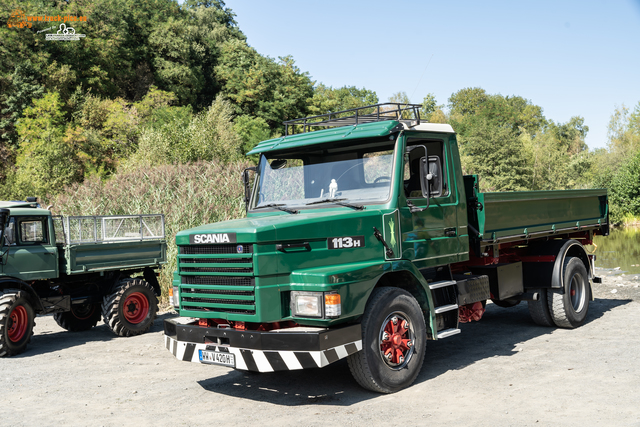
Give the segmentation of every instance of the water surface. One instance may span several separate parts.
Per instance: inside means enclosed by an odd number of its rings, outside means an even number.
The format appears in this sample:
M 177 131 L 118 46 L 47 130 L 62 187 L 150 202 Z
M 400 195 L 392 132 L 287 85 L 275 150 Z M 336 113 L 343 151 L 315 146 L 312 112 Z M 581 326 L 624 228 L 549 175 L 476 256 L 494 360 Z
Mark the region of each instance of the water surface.
M 597 246 L 596 253 L 596 267 L 609 268 L 620 268 L 621 272 L 632 274 L 640 273 L 640 227 L 628 227 L 626 228 L 616 228 L 612 229 L 609 236 L 595 236 L 594 242 Z M 587 251 L 593 251 L 593 246 L 587 246 Z

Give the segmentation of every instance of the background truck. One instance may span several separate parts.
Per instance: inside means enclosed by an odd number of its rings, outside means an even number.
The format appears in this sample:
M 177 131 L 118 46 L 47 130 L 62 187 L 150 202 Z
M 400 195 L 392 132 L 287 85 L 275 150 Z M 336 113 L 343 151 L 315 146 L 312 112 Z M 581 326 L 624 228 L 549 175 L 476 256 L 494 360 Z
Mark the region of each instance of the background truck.
M 249 169 L 244 174 L 248 217 L 207 225 L 177 233 L 178 269 L 173 275 L 172 300 L 181 317 L 164 320 L 165 345 L 179 360 L 222 365 L 242 370 L 262 372 L 323 367 L 345 357 L 356 382 L 370 390 L 389 394 L 412 384 L 421 369 L 428 340 L 443 339 L 461 332 L 460 323 L 481 319 L 487 299 L 505 308 L 527 300 L 532 320 L 539 325 L 575 328 L 583 324 L 588 314 L 595 259 L 582 245 L 592 243 L 593 234 L 609 234 L 607 190 L 586 190 L 480 193 L 477 176 L 462 175 L 455 133 L 450 125 L 421 122 L 418 105 L 381 104 L 373 106 L 287 122 L 286 137 L 261 142 L 250 154 L 261 154 L 251 186 Z M 325 129 L 307 132 L 314 125 Z
M 0 357 L 15 355 L 25 350 L 33 333 L 35 315 L 52 314 L 59 325 L 69 331 L 89 330 L 102 318 L 113 332 L 120 336 L 132 336 L 148 331 L 156 317 L 158 308 L 157 297 L 162 293 L 155 273 L 166 261 L 166 243 L 164 239 L 164 216 L 158 215 L 70 217 L 53 216 L 49 210 L 39 208 L 33 197 L 26 202 L 0 202 Z M 141 273 L 143 277 L 133 277 L 135 273 Z

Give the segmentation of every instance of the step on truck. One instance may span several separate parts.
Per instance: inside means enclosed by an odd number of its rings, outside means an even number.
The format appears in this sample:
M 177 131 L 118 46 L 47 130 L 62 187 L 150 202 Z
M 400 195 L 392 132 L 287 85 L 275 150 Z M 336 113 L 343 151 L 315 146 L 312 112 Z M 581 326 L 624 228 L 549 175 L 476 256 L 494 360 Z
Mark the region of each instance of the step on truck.
M 102 216 L 53 216 L 48 209 L 42 209 L 32 197 L 25 202 L 0 202 L 0 357 L 12 356 L 25 351 L 33 333 L 35 315 L 52 314 L 58 325 L 69 331 L 83 331 L 93 328 L 101 318 L 114 333 L 120 336 L 139 335 L 149 330 L 156 318 L 161 291 L 157 278 L 158 271 L 166 261 L 166 243 L 164 239 L 164 215 Z
M 480 320 L 488 300 L 501 307 L 512 307 L 526 300 L 533 322 L 548 327 L 575 328 L 586 322 L 591 295 L 595 257 L 585 249 L 595 234 L 609 234 L 607 190 L 583 190 L 480 193 L 477 176 L 463 176 L 455 133 L 450 125 L 426 123 L 419 118 L 419 105 L 380 104 L 373 106 L 286 122 L 286 136 L 259 143 L 249 154 L 260 155 L 258 166 L 244 171 L 247 217 L 182 231 L 175 236 L 179 251 L 170 298 L 180 317 L 164 320 L 165 347 L 180 360 L 259 372 L 320 368 L 345 357 L 355 380 L 366 389 L 387 394 L 411 385 L 421 370 L 428 342 L 460 334 L 460 323 Z

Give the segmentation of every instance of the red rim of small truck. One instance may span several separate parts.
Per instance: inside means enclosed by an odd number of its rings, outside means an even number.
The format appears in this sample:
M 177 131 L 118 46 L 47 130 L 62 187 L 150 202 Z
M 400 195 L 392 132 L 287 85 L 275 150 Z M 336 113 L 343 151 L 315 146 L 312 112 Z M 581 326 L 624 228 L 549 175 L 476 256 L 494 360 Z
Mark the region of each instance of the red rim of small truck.
M 123 309 L 123 313 L 126 321 L 132 324 L 139 324 L 147 317 L 149 310 L 149 302 L 146 296 L 140 292 L 134 292 L 127 297 L 124 303 Z
M 11 321 L 11 325 L 7 331 L 9 340 L 13 342 L 18 342 L 23 338 L 26 333 L 29 319 L 27 311 L 25 307 L 20 305 L 13 309 L 9 316 Z

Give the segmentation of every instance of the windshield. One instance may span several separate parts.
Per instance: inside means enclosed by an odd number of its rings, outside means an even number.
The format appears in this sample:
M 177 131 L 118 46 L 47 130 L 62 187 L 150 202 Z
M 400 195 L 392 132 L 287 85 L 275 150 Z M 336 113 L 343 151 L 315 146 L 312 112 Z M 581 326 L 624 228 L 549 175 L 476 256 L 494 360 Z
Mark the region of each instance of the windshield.
M 344 149 L 334 154 L 322 152 L 308 153 L 294 153 L 287 155 L 268 153 L 262 156 L 260 161 L 256 187 L 250 208 L 255 209 L 267 205 L 275 205 L 293 207 L 301 207 L 305 206 L 314 207 L 334 201 L 357 203 L 385 202 L 390 197 L 393 163 L 393 143 L 387 140 L 385 143 L 358 149 L 352 147 L 348 152 Z

